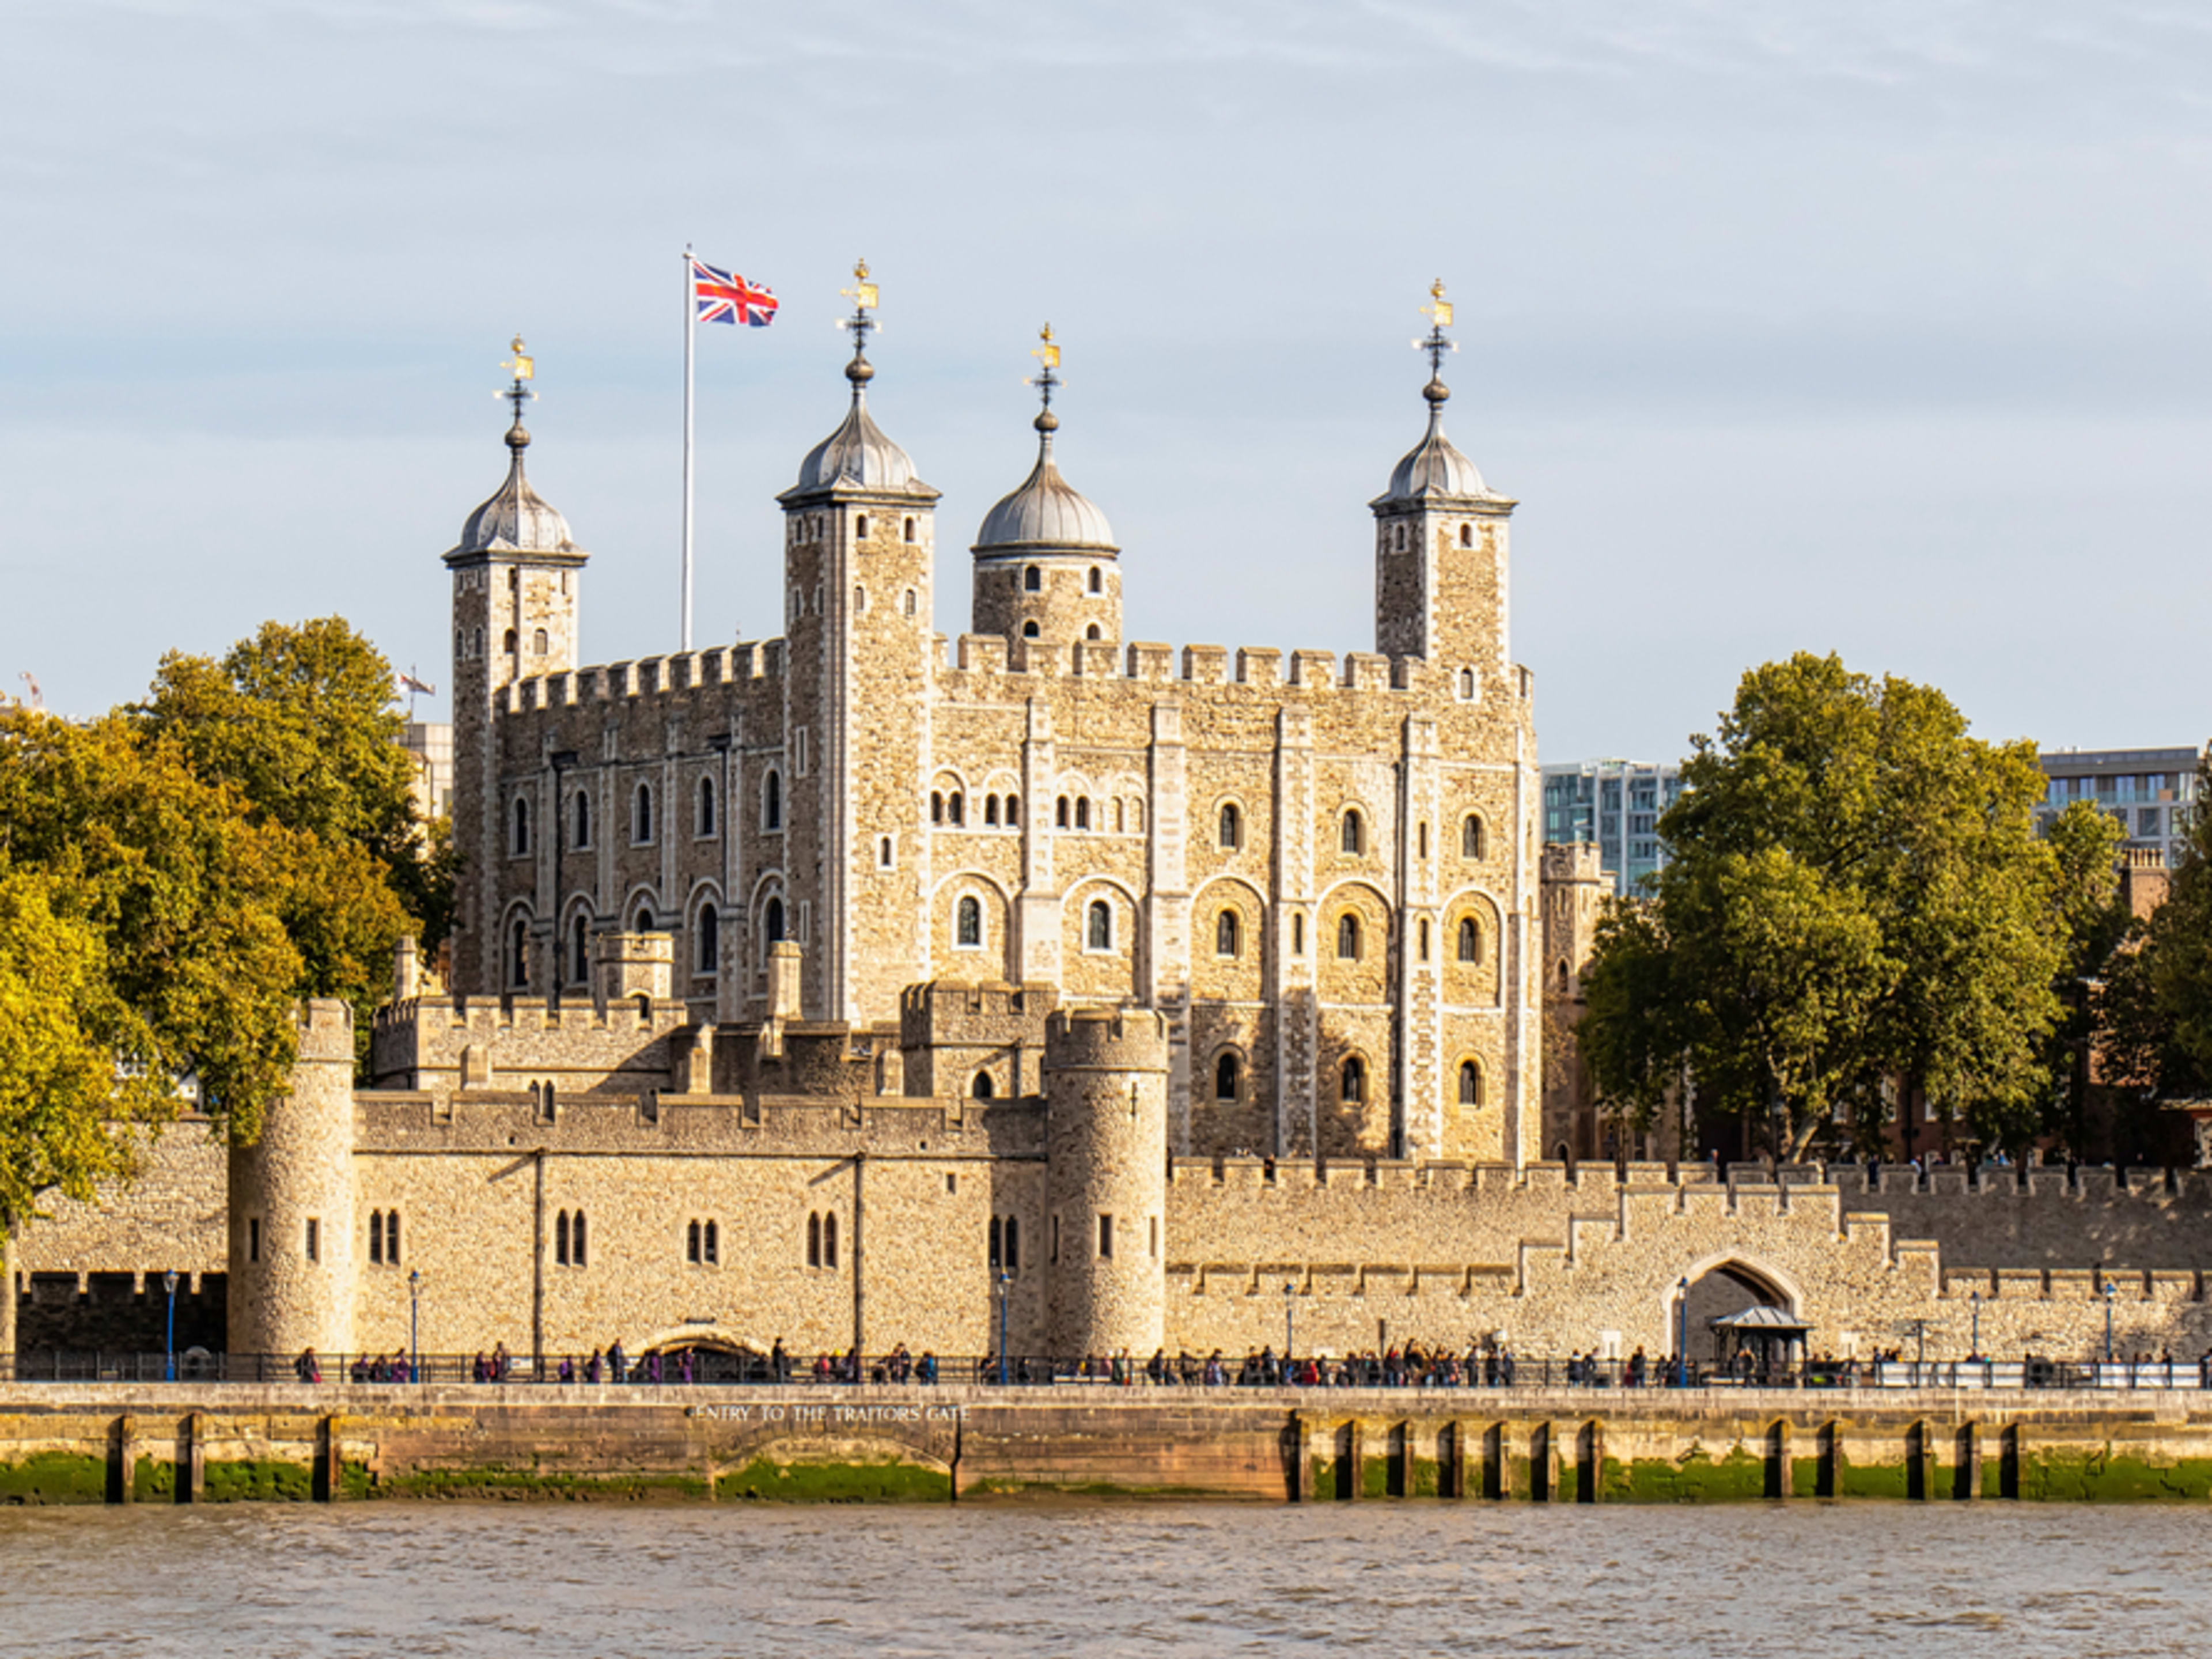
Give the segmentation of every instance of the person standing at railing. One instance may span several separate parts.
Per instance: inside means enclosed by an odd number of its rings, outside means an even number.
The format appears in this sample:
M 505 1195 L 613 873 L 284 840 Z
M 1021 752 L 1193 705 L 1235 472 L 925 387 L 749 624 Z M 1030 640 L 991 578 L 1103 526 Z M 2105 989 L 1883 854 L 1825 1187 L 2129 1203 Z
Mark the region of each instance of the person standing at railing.
M 320 1382 L 319 1365 L 313 1348 L 310 1346 L 303 1349 L 295 1364 L 295 1375 L 301 1382 L 313 1384 Z

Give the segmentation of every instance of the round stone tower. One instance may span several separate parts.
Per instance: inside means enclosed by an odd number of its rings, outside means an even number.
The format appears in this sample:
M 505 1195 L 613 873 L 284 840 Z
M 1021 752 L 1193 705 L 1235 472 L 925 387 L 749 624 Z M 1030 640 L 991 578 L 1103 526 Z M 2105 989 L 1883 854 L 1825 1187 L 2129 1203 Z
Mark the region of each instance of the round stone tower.
M 233 1352 L 295 1355 L 307 1346 L 332 1356 L 351 1350 L 356 1289 L 353 1066 L 354 1039 L 350 1010 L 343 1000 L 318 999 L 306 1004 L 301 1018 L 300 1048 L 289 1093 L 270 1105 L 257 1144 L 231 1151 L 229 1164 L 228 1346 Z
M 992 507 L 974 544 L 973 631 L 1060 647 L 1080 642 L 1119 647 L 1122 629 L 1118 550 L 1104 514 L 1063 478 L 1054 458 L 1054 439 L 1060 422 L 1050 406 L 1060 352 L 1048 325 L 1038 353 L 1044 367 L 1036 381 L 1044 404 L 1033 423 L 1039 434 L 1038 460 L 1021 486 Z
M 1141 1362 L 1164 1345 L 1167 1054 L 1166 1023 L 1152 1010 L 1123 1008 L 1055 1012 L 1048 1023 L 1044 1060 L 1048 1119 L 1048 1248 L 1053 1290 L 1052 1335 L 1056 1357 L 1109 1356 L 1123 1349 Z

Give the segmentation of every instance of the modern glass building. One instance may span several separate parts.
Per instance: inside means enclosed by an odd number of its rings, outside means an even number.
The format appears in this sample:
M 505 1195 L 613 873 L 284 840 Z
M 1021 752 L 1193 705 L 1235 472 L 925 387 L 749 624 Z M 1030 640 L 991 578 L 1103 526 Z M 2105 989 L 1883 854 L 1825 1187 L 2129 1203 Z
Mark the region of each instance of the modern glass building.
M 1596 845 L 1601 866 L 1620 893 L 1665 865 L 1667 854 L 1656 828 L 1659 816 L 1681 795 L 1682 788 L 1679 766 L 1613 759 L 1543 766 L 1544 840 L 1548 843 Z
M 2061 750 L 2042 753 L 2039 759 L 2048 781 L 2045 799 L 2037 811 L 2038 829 L 2045 830 L 2064 808 L 2076 800 L 2092 801 L 2114 818 L 2125 834 L 2129 849 L 2155 849 L 2169 866 L 2178 863 L 2195 795 L 2199 751 L 2191 747 L 2099 751 Z

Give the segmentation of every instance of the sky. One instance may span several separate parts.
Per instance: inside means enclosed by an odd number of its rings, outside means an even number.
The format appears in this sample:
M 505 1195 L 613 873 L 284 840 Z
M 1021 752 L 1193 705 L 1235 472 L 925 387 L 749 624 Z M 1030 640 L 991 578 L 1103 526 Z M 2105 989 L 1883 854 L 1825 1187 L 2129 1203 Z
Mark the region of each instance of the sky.
M 446 548 L 504 471 L 500 362 L 518 331 L 538 359 L 530 475 L 592 556 L 583 592 L 586 660 L 656 654 L 677 643 L 684 246 L 776 289 L 776 324 L 699 337 L 698 642 L 776 632 L 781 489 L 843 411 L 842 289 L 863 256 L 882 288 L 871 409 L 939 489 L 939 629 L 963 630 L 974 527 L 1032 461 L 1030 346 L 1048 319 L 1066 349 L 1058 459 L 1117 532 L 1130 639 L 1344 650 L 1372 647 L 1371 499 L 1423 428 L 1420 304 L 1440 276 L 1458 308 L 1447 429 L 1515 512 L 1512 652 L 1534 672 L 1543 757 L 1678 757 L 1752 665 L 1803 649 L 1942 687 L 1985 736 L 2089 748 L 2202 743 L 2212 459 L 2212 12 L 2129 0 L 1121 0 L 1109 6 L 994 0 L 733 5 L 702 0 L 10 0 L 0 12 L 0 687 L 34 673 L 52 708 L 83 715 L 140 695 L 165 651 L 216 653 L 267 619 L 341 614 L 442 691 L 447 671 Z

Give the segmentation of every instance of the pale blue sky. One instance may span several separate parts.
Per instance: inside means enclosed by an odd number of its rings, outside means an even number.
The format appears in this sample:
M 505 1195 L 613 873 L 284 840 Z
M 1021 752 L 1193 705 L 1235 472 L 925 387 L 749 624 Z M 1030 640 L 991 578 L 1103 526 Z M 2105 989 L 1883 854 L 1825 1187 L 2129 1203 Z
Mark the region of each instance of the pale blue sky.
M 136 694 L 166 647 L 213 651 L 269 617 L 340 612 L 444 686 L 445 547 L 502 470 L 498 362 L 519 328 L 540 357 L 532 476 L 589 548 L 585 649 L 600 661 L 674 646 L 683 244 L 775 287 L 785 312 L 769 331 L 713 330 L 701 338 L 700 639 L 775 631 L 778 490 L 842 408 L 838 289 L 864 252 L 884 287 L 873 408 L 944 496 L 938 626 L 965 626 L 967 541 L 1031 458 L 1027 348 L 1048 317 L 1067 346 L 1060 459 L 1122 541 L 1131 637 L 1346 650 L 1372 644 L 1367 501 L 1421 429 L 1417 306 L 1440 274 L 1460 306 L 1449 429 L 1497 487 L 1516 495 L 1515 653 L 1535 672 L 1546 757 L 1677 754 L 1752 663 L 1807 647 L 1944 686 L 1986 734 L 2090 746 L 2200 741 L 2212 422 L 2206 212 L 2212 155 L 2212 14 L 2176 5 L 1924 0 L 1727 5 L 1672 0 L 1447 4 L 1390 0 L 1066 6 L 980 0 L 781 8 L 677 0 L 9 0 L 0 43 L 0 677 L 36 672 L 53 706 L 82 714 Z

